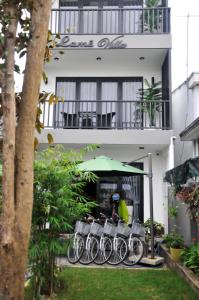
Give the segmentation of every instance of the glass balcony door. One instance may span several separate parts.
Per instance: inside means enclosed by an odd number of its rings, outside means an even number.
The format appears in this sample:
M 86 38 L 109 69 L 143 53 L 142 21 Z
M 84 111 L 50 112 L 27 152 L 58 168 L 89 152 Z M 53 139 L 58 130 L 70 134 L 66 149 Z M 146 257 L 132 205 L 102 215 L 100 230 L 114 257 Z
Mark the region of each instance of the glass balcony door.
M 90 128 L 102 128 L 106 129 L 113 128 L 127 128 L 141 127 L 142 121 L 142 115 L 140 115 L 139 102 L 138 102 L 141 98 L 139 91 L 142 87 L 142 80 L 141 76 L 136 78 L 89 78 L 85 79 L 79 78 L 74 78 L 70 79 L 64 78 L 57 78 L 56 94 L 59 98 L 59 102 L 55 106 L 54 114 L 55 126 L 62 127 L 62 122 L 65 128 L 71 127 Z
M 140 102 L 136 102 L 142 99 L 140 95 L 139 90 L 142 89 L 142 80 L 138 79 L 134 81 L 130 80 L 124 80 L 122 83 L 122 101 L 123 99 L 120 109 L 121 107 L 122 114 L 121 112 L 122 124 L 122 128 L 130 128 L 135 127 L 140 128 L 142 124 L 142 116 L 140 116 L 139 103 Z
M 136 2 L 132 6 L 132 1 L 127 0 L 123 0 L 123 7 L 121 19 L 122 27 L 122 32 L 126 34 L 133 33 L 138 33 L 142 31 L 142 3 Z
M 58 103 L 54 105 L 54 124 L 55 128 L 63 128 L 78 127 L 77 109 L 76 104 L 77 94 L 77 90 L 76 88 L 77 84 L 75 80 L 69 80 L 62 78 L 64 79 L 60 79 L 57 81 L 56 90 L 56 95 L 57 95 L 59 99 Z
M 97 97 L 97 85 L 96 81 L 83 81 L 79 83 L 79 105 L 77 104 L 79 108 L 78 110 L 80 125 L 83 128 L 92 128 L 96 126 L 96 111 L 97 103 L 96 105 Z
M 61 2 L 60 7 L 60 23 L 59 28 L 62 33 L 74 34 L 78 33 L 85 34 L 95 34 L 99 33 L 110 34 L 135 33 L 142 29 L 140 25 L 142 20 L 141 11 L 134 9 L 143 8 L 143 0 L 98 0 L 100 1 L 92 0 L 83 0 L 79 1 L 71 0 L 66 0 Z

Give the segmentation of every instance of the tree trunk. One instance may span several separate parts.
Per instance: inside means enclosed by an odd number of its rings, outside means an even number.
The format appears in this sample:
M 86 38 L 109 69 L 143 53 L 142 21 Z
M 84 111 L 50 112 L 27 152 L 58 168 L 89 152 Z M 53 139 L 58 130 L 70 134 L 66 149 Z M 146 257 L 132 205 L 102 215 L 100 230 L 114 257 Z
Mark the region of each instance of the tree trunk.
M 11 250 L 4 246 L 1 249 L 1 255 L 0 259 L 1 271 L 6 273 L 5 280 L 2 272 L 0 278 L 2 281 L 0 287 L 0 300 L 23 300 L 24 281 L 27 259 L 29 238 L 30 234 L 32 210 L 33 198 L 33 170 L 34 148 L 34 140 L 36 113 L 38 103 L 40 83 L 41 82 L 45 50 L 47 39 L 48 27 L 51 5 L 51 0 L 33 0 L 33 8 L 31 16 L 31 31 L 32 35 L 28 46 L 23 86 L 22 93 L 22 97 L 19 109 L 19 115 L 16 133 L 16 147 L 15 182 L 13 177 L 12 182 L 14 189 L 14 207 L 8 210 L 12 212 L 11 222 L 14 219 L 14 227 L 11 233 Z M 1 228 L 4 232 L 5 219 L 3 219 Z M 11 196 L 9 199 L 10 207 L 13 202 Z M 13 166 L 10 170 L 14 171 Z M 8 150 L 10 145 L 10 136 Z M 8 266 L 9 261 L 12 263 Z M 5 190 L 8 191 L 8 186 Z M 2 216 L 5 216 L 4 211 Z M 11 189 L 13 193 L 13 186 Z
M 3 165 L 2 188 L 2 212 L 0 222 L 0 277 L 0 299 L 8 299 L 9 291 L 7 287 L 7 284 L 10 279 L 10 270 L 13 269 L 14 257 L 14 229 L 15 207 L 14 184 L 14 179 L 15 141 L 15 129 L 16 125 L 15 100 L 14 77 L 14 59 L 17 23 L 17 12 L 14 5 L 12 5 L 7 7 L 6 12 L 11 18 L 8 27 L 6 35 L 5 48 L 7 51 L 5 61 L 5 68 L 3 73 L 2 88 L 2 98 L 4 127 L 3 134 Z M 14 299 L 14 297 L 10 299 Z

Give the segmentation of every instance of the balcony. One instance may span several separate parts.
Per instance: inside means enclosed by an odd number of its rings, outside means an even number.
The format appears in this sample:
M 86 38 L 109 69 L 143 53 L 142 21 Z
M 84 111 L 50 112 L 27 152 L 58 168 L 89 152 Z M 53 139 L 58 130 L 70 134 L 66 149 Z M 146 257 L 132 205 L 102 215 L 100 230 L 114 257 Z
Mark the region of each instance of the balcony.
M 47 101 L 40 106 L 42 111 L 41 120 L 45 128 L 62 129 L 105 129 L 135 129 L 139 130 L 146 129 L 170 129 L 169 112 L 169 100 L 155 101 L 126 101 L 128 100 L 120 101 L 71 101 L 61 100 L 53 105 Z
M 82 34 L 86 35 L 93 34 L 121 34 L 125 35 L 132 34 L 166 34 L 170 33 L 170 8 L 166 7 L 159 7 L 157 8 L 144 9 L 142 8 L 109 8 L 111 9 L 103 8 L 92 8 L 86 9 L 82 8 L 54 9 L 51 10 L 50 29 L 53 34 L 58 34 L 65 35 L 69 34 L 76 35 Z

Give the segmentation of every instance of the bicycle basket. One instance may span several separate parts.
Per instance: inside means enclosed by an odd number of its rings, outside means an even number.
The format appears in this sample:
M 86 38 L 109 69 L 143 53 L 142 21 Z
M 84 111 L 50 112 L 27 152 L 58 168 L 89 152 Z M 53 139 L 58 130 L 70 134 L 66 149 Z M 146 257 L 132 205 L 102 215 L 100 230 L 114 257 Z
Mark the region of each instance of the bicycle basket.
M 93 222 L 91 225 L 90 229 L 90 233 L 92 234 L 100 237 L 102 234 L 103 230 L 103 226 L 100 225 L 100 224 Z
M 122 223 L 118 223 L 117 228 L 117 234 L 124 236 L 128 236 L 129 234 L 129 232 L 130 228 L 126 225 Z
M 83 235 L 87 235 L 89 233 L 90 229 L 90 224 L 88 224 L 84 222 L 80 221 L 76 221 L 75 230 L 75 232 L 77 232 Z
M 144 236 L 145 234 L 145 229 L 142 224 L 140 224 L 135 222 L 132 224 L 132 228 L 130 229 L 130 233 L 136 235 L 140 236 Z
M 113 236 L 114 237 L 116 233 L 116 228 L 117 230 L 116 226 L 110 223 L 106 222 L 103 229 L 104 234 L 106 234 L 110 236 Z

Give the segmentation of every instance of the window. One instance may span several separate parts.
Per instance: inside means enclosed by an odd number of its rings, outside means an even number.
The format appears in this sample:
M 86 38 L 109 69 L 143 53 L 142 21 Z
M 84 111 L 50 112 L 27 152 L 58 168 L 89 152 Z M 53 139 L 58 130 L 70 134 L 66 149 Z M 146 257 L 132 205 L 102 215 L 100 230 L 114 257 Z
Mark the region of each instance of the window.
M 88 127 L 100 127 L 107 128 L 111 127 L 124 128 L 130 128 L 136 124 L 136 104 L 140 97 L 138 92 L 142 87 L 142 78 L 140 77 L 134 78 L 88 78 L 84 79 L 76 78 L 71 79 L 65 78 L 57 78 L 56 87 L 56 94 L 61 100 L 55 107 L 54 117 L 56 125 L 60 127 L 63 120 L 63 112 L 68 119 L 70 117 L 65 114 L 71 114 L 79 120 L 77 126 L 82 126 L 83 122 L 87 122 L 83 119 L 87 119 Z
M 92 0 L 71 1 L 64 0 L 60 2 L 61 11 L 60 12 L 60 33 L 80 33 L 89 34 L 102 33 L 107 34 L 122 33 L 132 33 L 141 31 L 142 11 L 138 9 L 143 7 L 143 1 L 139 0 L 118 0 L 120 1 L 112 0 L 102 0 L 98 1 Z

